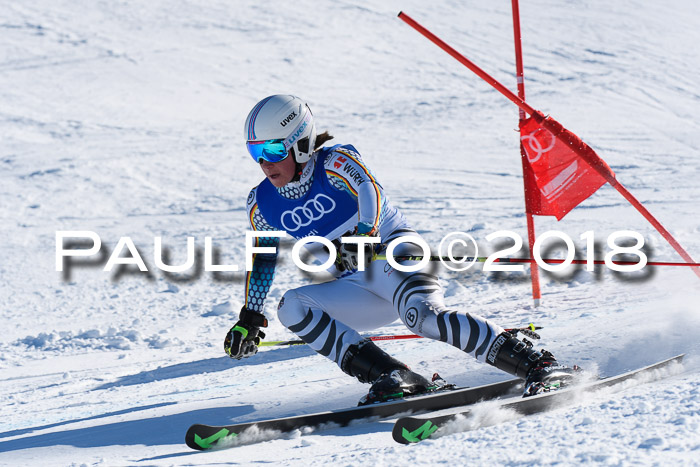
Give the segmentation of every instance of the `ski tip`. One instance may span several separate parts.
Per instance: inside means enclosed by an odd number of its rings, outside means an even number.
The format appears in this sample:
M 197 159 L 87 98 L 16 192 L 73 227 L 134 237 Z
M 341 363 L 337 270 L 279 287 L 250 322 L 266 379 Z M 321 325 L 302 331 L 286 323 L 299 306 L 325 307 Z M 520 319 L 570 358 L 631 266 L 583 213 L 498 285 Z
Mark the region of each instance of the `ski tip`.
M 673 362 L 682 363 L 686 354 L 684 353 L 677 355 L 669 359 L 670 362 Z
M 392 436 L 395 441 L 401 444 L 413 444 L 429 438 L 437 431 L 438 425 L 434 424 L 431 420 L 422 418 L 404 417 L 397 420 L 392 431 Z
M 187 446 L 193 449 L 202 451 L 212 449 L 218 446 L 219 441 L 232 439 L 236 437 L 238 433 L 233 433 L 228 429 L 224 427 L 212 427 L 199 424 L 195 424 L 188 429 L 185 436 L 185 442 Z

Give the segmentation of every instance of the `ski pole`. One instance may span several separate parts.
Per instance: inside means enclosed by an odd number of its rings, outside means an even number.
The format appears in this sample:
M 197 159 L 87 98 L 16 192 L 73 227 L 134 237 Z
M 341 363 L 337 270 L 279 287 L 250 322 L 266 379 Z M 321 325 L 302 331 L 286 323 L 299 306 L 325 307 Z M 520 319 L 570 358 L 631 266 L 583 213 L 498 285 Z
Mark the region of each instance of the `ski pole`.
M 372 341 L 397 340 L 420 338 L 423 337 L 418 335 L 412 334 L 407 335 L 391 335 L 369 336 L 367 337 Z M 262 341 L 258 346 L 279 346 L 300 345 L 304 345 L 307 343 L 302 340 L 289 340 L 285 341 Z
M 486 262 L 489 257 L 461 257 L 437 256 L 429 256 L 429 261 L 434 261 L 457 262 L 461 263 L 468 262 Z M 700 266 L 700 263 L 688 262 L 663 262 L 647 261 L 646 266 L 686 266 L 695 267 Z M 531 258 L 495 258 L 492 262 L 505 263 L 536 263 L 536 260 Z M 408 255 L 398 255 L 393 257 L 395 261 L 419 261 L 425 258 L 421 255 L 414 256 Z M 591 263 L 599 265 L 604 265 L 607 263 L 603 260 L 577 260 L 575 259 L 570 261 L 573 264 L 586 264 Z M 639 261 L 612 260 L 611 262 L 617 265 L 634 265 L 639 264 Z M 560 264 L 565 262 L 565 259 L 543 258 L 540 261 L 551 264 Z M 372 259 L 387 260 L 387 255 L 377 255 Z
M 423 337 L 415 334 L 409 334 L 405 335 L 391 335 L 369 336 L 367 337 L 372 341 L 376 341 L 399 340 L 421 338 Z M 514 328 L 504 329 L 509 332 L 517 331 L 539 340 L 539 335 L 533 331 L 542 329 L 542 326 L 536 326 L 531 323 L 527 327 L 519 328 Z M 302 340 L 288 340 L 286 341 L 262 341 L 259 345 L 260 347 L 265 346 L 280 346 L 303 345 L 307 344 Z

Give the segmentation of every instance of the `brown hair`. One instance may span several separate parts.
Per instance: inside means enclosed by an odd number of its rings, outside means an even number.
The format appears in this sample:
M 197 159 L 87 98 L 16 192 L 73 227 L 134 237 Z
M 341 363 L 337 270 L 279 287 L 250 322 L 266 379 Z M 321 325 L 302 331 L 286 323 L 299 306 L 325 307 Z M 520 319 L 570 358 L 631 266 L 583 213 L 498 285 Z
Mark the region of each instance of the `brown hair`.
M 323 133 L 317 135 L 316 139 L 315 144 L 314 150 L 318 150 L 320 148 L 327 142 L 334 138 L 333 136 L 328 133 L 328 131 L 324 131 Z

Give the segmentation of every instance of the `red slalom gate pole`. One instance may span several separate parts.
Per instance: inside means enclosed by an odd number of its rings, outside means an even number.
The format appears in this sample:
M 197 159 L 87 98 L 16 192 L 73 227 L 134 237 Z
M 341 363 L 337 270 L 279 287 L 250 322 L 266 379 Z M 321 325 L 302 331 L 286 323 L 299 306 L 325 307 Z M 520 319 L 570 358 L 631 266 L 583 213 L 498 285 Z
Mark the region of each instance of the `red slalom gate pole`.
M 524 76 L 524 69 L 522 55 L 522 46 L 518 0 L 512 0 L 512 11 L 513 17 L 514 37 L 516 68 L 516 74 L 518 94 L 519 98 L 524 101 L 525 99 Z M 520 108 L 520 120 L 522 121 L 526 119 L 526 113 Z
M 651 223 L 687 263 L 696 263 L 693 259 L 663 226 L 616 178 L 605 162 L 585 143 L 555 120 L 536 110 L 483 70 L 403 12 L 397 16 L 488 83 L 544 127 L 557 138 L 564 142 L 604 178 Z M 693 266 L 693 270 L 700 279 L 700 268 Z
M 518 0 L 512 0 L 512 7 L 514 34 L 514 38 L 516 69 L 516 74 L 518 95 L 521 100 L 525 101 L 524 70 L 522 55 L 522 46 Z M 520 149 L 523 172 L 524 194 L 529 250 L 530 257 L 534 256 L 533 251 L 536 238 L 534 220 L 533 215 L 528 204 L 527 186 L 531 186 L 528 182 L 528 177 L 532 177 L 526 162 L 526 154 L 521 140 L 520 142 Z M 539 269 L 537 264 L 531 264 L 530 269 L 533 301 L 535 307 L 539 306 L 541 302 L 541 295 L 539 275 Z M 519 118 L 521 126 L 528 116 L 523 110 L 519 108 Z
M 432 33 L 403 12 L 400 12 L 397 16 L 446 52 L 451 56 L 468 68 L 510 100 L 528 114 L 533 114 L 537 111 L 509 90 L 494 78 Z
M 391 335 L 367 336 L 368 339 L 372 341 L 379 341 L 398 340 L 423 338 L 423 336 L 412 334 L 408 334 L 404 335 Z M 308 344 L 302 340 L 288 340 L 286 341 L 262 341 L 258 346 L 280 346 L 303 345 Z M 516 331 L 526 333 L 530 331 L 542 330 L 542 326 L 536 326 L 530 322 L 529 326 L 521 328 L 509 328 L 504 331 Z
M 485 256 L 473 257 L 461 257 L 439 256 L 436 255 L 428 257 L 429 261 L 454 262 L 474 262 L 484 263 L 490 258 Z M 700 267 L 700 263 L 690 262 L 675 262 L 647 261 L 644 266 L 671 266 L 694 267 Z M 492 262 L 501 263 L 535 263 L 538 261 L 533 258 L 494 258 Z M 392 257 L 396 261 L 420 261 L 425 258 L 420 255 L 400 255 Z M 606 261 L 602 260 L 582 260 L 574 259 L 569 263 L 574 264 L 584 264 L 607 265 Z M 549 264 L 563 264 L 567 259 L 550 258 L 540 258 L 541 262 Z M 612 259 L 610 262 L 617 265 L 637 265 L 640 261 L 618 260 Z M 386 260 L 387 255 L 378 255 L 373 259 Z

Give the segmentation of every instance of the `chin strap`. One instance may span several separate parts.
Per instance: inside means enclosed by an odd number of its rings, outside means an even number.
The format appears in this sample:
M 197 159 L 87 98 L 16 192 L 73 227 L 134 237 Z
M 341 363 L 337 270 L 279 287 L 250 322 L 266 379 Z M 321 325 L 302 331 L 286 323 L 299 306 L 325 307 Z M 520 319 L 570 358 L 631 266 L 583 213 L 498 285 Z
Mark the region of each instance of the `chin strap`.
M 302 165 L 298 162 L 295 161 L 295 174 L 291 181 L 294 182 L 298 182 L 300 179 L 303 171 L 302 169 Z
M 291 182 L 296 182 L 300 180 L 302 173 L 303 172 L 301 163 L 299 163 L 296 159 L 296 152 L 293 146 L 289 151 L 289 157 L 293 158 L 295 162 L 295 174 L 291 180 Z

